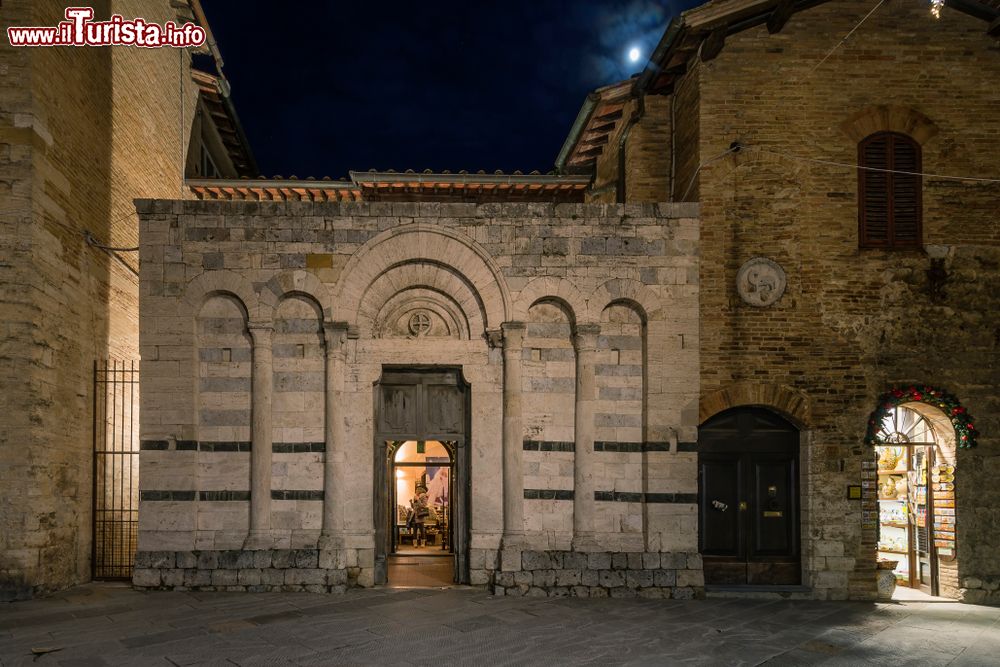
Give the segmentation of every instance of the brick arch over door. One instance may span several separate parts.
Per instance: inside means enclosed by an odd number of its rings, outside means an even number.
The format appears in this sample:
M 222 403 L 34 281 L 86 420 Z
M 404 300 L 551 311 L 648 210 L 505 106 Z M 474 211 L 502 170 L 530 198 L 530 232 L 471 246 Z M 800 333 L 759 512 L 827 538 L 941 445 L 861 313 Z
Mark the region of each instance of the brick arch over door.
M 338 308 L 350 322 L 356 323 L 369 289 L 386 272 L 403 265 L 424 262 L 449 267 L 473 287 L 482 306 L 486 328 L 493 329 L 509 319 L 511 299 L 505 280 L 499 268 L 487 252 L 472 239 L 458 232 L 440 226 L 417 223 L 386 231 L 370 240 L 355 253 L 345 267 L 335 292 Z
M 745 382 L 730 385 L 703 395 L 699 403 L 699 423 L 702 424 L 715 415 L 732 408 L 746 406 L 758 406 L 770 408 L 787 418 L 799 429 L 808 428 L 811 423 L 811 408 L 807 397 L 804 393 L 785 386 Z

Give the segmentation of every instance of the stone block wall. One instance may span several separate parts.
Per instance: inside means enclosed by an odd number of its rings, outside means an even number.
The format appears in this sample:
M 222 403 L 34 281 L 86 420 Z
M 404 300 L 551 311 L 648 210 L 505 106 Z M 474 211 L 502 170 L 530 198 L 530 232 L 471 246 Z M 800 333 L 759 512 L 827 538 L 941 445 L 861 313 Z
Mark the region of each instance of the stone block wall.
M 522 352 L 522 381 L 524 441 L 524 487 L 527 530 L 544 536 L 550 548 L 569 548 L 573 532 L 573 472 L 575 431 L 576 355 L 574 348 L 572 315 L 555 303 L 539 303 L 529 307 Z
M 471 389 L 468 582 L 490 586 L 504 548 L 572 555 L 589 552 L 690 554 L 696 541 L 693 452 L 697 415 L 697 207 L 653 205 L 203 202 L 143 201 L 138 204 L 141 220 L 142 452 L 138 586 L 284 586 L 371 585 L 375 580 L 374 471 L 375 389 L 384 366 L 460 368 Z M 290 567 L 276 553 L 317 553 L 318 569 L 344 571 L 323 579 L 311 565 Z M 637 588 L 697 589 L 701 583 L 684 574 L 680 583 L 646 585 L 646 575 L 633 573 Z M 428 329 L 416 335 L 407 323 L 412 312 L 427 314 Z M 520 382 L 504 387 L 504 359 L 519 366 Z M 645 570 L 698 570 L 694 558 Z M 505 432 L 502 419 L 516 413 L 520 427 Z M 505 498 L 521 516 L 517 524 L 504 515 Z M 270 565 L 246 564 L 260 552 L 271 555 Z M 514 453 L 511 478 L 501 475 Z
M 320 593 L 342 593 L 348 588 L 359 585 L 359 577 L 363 568 L 370 569 L 373 564 L 362 561 L 335 562 L 326 551 L 307 549 L 192 551 L 163 552 L 147 551 L 137 553 L 133 582 L 136 587 L 147 589 L 246 592 L 298 591 Z
M 108 48 L 12 48 L 5 39 L 0 47 L 0 69 L 5 84 L 0 92 L 0 176 L 6 213 L 0 226 L 0 249 L 5 258 L 0 275 L 4 288 L 0 301 L 0 334 L 6 343 L 0 353 L 0 391 L 4 408 L 0 423 L 0 486 L 5 510 L 0 518 L 0 599 L 58 589 L 90 579 L 93 364 L 98 358 L 136 359 L 138 350 L 138 279 L 124 264 L 85 243 L 85 230 L 109 246 L 136 246 L 137 228 L 132 198 L 180 196 L 181 166 L 187 137 L 181 121 L 189 129 L 197 92 L 188 77 L 189 53 L 172 49 Z M 66 2 L 14 0 L 3 5 L 4 25 L 54 25 L 64 18 Z M 168 0 L 96 2 L 96 13 L 106 18 L 113 12 L 160 22 L 177 17 Z M 136 256 L 122 253 L 123 262 L 136 269 Z
M 541 597 L 589 597 L 694 599 L 704 597 L 704 587 L 701 555 L 695 552 L 621 552 L 536 551 L 505 551 L 500 567 L 491 571 L 491 587 L 494 595 Z

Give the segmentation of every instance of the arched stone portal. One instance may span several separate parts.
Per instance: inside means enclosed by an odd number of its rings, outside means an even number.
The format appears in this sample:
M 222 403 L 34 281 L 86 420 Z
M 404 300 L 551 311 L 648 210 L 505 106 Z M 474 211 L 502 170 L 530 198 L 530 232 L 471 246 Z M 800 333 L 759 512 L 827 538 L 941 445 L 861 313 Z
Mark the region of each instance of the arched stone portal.
M 355 253 L 345 267 L 336 290 L 336 299 L 345 318 L 357 324 L 362 335 L 371 335 L 373 322 L 378 321 L 384 306 L 406 290 L 420 289 L 440 293 L 444 299 L 458 305 L 471 326 L 476 325 L 479 331 L 473 331 L 473 338 L 487 330 L 499 328 L 511 311 L 511 298 L 503 275 L 489 254 L 474 241 L 458 232 L 442 227 L 418 223 L 392 229 L 373 238 Z

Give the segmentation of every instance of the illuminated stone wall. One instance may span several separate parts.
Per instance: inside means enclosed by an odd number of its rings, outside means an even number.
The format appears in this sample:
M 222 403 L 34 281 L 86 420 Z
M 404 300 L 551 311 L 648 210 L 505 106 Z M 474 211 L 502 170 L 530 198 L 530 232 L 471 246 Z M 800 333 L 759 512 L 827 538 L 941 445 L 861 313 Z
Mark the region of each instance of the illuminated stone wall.
M 143 361 L 140 538 L 135 585 L 146 587 L 333 590 L 374 583 L 373 388 L 385 366 L 458 366 L 470 387 L 471 509 L 468 582 L 514 595 L 536 590 L 560 595 L 573 579 L 579 594 L 608 595 L 613 588 L 683 598 L 701 593 L 700 558 L 697 554 L 694 461 L 697 413 L 697 208 L 692 205 L 627 205 L 183 202 L 139 201 L 142 254 L 141 348 Z M 613 570 L 603 583 L 582 584 L 588 554 L 595 554 L 594 578 Z M 423 330 L 409 327 L 413 314 L 425 315 Z M 563 572 L 557 576 L 540 565 L 558 562 Z M 506 371 L 521 379 L 505 387 Z M 612 554 L 621 554 L 622 566 L 612 566 Z

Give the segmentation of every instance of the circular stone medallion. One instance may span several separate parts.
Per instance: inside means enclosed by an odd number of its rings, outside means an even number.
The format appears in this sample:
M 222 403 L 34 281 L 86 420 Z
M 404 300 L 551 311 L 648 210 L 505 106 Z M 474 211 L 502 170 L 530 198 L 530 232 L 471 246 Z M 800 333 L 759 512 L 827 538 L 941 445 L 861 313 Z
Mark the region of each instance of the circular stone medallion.
M 783 294 L 786 286 L 786 276 L 780 265 L 766 257 L 756 257 L 745 262 L 739 270 L 737 276 L 737 290 L 743 301 L 752 306 L 759 307 L 767 307 L 778 301 Z
M 421 337 L 427 334 L 431 329 L 431 319 L 429 314 L 425 311 L 418 311 L 411 315 L 408 322 L 408 327 L 411 334 L 417 337 Z

